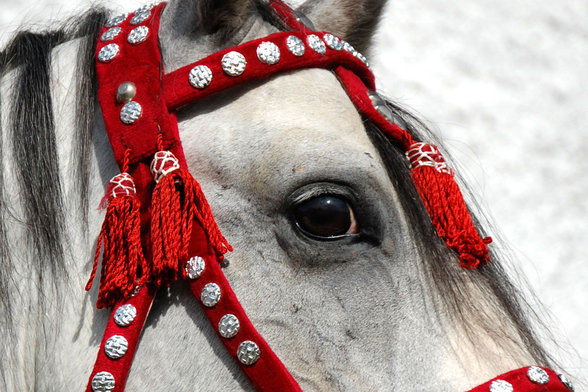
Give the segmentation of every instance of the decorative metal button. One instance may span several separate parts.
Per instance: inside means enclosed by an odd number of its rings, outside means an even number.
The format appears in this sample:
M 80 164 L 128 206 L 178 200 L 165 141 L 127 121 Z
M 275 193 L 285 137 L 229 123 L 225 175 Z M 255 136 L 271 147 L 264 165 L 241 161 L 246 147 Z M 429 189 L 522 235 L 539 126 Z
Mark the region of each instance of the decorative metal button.
M 310 47 L 315 51 L 320 54 L 325 54 L 326 52 L 326 46 L 324 42 L 316 35 L 312 34 L 307 36 L 307 41 Z
M 257 344 L 251 341 L 243 341 L 239 346 L 237 352 L 237 356 L 240 362 L 246 365 L 253 365 L 259 359 L 260 353 L 259 346 L 258 348 Z
M 112 27 L 103 33 L 100 38 L 101 41 L 110 41 L 116 37 L 118 35 L 119 35 L 122 30 L 120 27 Z
M 328 47 L 334 50 L 339 51 L 343 49 L 343 44 L 341 40 L 337 37 L 329 33 L 328 33 L 323 36 L 325 42 Z
M 223 70 L 227 75 L 232 76 L 237 76 L 241 75 L 244 71 L 247 64 L 245 57 L 240 53 L 236 51 L 231 51 L 224 55 L 222 59 L 222 66 Z
M 101 48 L 98 54 L 98 60 L 101 62 L 105 63 L 110 61 L 116 57 L 119 53 L 120 49 L 118 45 L 114 43 L 111 43 Z
M 215 283 L 208 283 L 203 287 L 201 294 L 201 300 L 203 304 L 207 307 L 213 307 L 219 302 L 221 295 L 221 291 L 219 286 Z
M 146 40 L 149 33 L 149 28 L 145 26 L 139 26 L 130 31 L 130 32 L 128 36 L 127 41 L 132 44 L 138 44 L 143 42 Z
M 130 22 L 132 25 L 136 25 L 141 23 L 146 20 L 151 16 L 151 14 L 150 10 L 145 10 L 147 11 L 135 13 L 133 17 L 131 18 Z
M 570 381 L 564 374 L 559 373 L 557 374 L 562 384 L 566 387 L 571 391 L 574 392 L 575 390 L 571 382 Z
M 198 89 L 202 89 L 208 86 L 211 82 L 213 77 L 212 72 L 208 66 L 204 65 L 198 65 L 193 68 L 190 72 L 189 77 L 189 81 L 192 86 Z
M 136 309 L 133 305 L 127 304 L 118 307 L 113 317 L 116 324 L 121 327 L 125 327 L 131 324 L 135 319 L 137 314 Z
M 125 104 L 122 108 L 120 114 L 120 118 L 122 122 L 128 125 L 132 124 L 140 118 L 142 113 L 142 108 L 139 103 L 134 101 L 130 101 Z
M 117 93 L 116 98 L 117 102 L 122 103 L 128 102 L 132 100 L 136 94 L 136 87 L 134 83 L 132 82 L 124 82 L 119 85 L 117 89 Z
M 231 314 L 225 314 L 221 319 L 218 324 L 218 329 L 221 336 L 225 338 L 232 338 L 237 334 L 240 327 L 240 323 L 238 319 L 235 315 Z
M 106 354 L 109 358 L 116 359 L 120 358 L 125 355 L 128 349 L 128 342 L 126 338 L 120 335 L 114 335 L 106 341 L 104 349 Z
M 490 389 L 489 387 L 490 392 L 512 392 L 514 391 L 513 387 L 509 382 L 502 380 L 494 380 L 490 385 Z
M 121 14 L 110 19 L 105 23 L 105 27 L 109 28 L 112 27 L 116 26 L 123 22 L 126 19 L 127 15 L 125 14 Z
M 287 38 L 286 42 L 288 50 L 294 55 L 296 56 L 300 56 L 304 55 L 305 51 L 305 47 L 303 41 L 297 37 L 292 35 Z
M 201 275 L 205 268 L 205 261 L 202 257 L 194 256 L 187 261 L 185 267 L 186 274 L 189 279 L 197 279 Z
M 277 45 L 272 42 L 267 42 L 267 41 L 259 44 L 256 51 L 258 59 L 263 63 L 270 65 L 276 64 L 280 59 L 280 51 Z
M 534 383 L 544 385 L 548 383 L 549 381 L 549 376 L 546 371 L 536 366 L 532 366 L 528 368 L 527 373 L 527 378 Z
M 355 56 L 362 61 L 369 69 L 369 64 L 366 57 L 360 53 L 358 52 L 356 52 Z
M 101 371 L 103 372 L 96 373 L 92 379 L 91 383 L 92 391 L 97 392 L 109 392 L 114 390 L 115 386 L 115 381 L 114 376 L 110 373 L 105 371 Z
M 353 46 L 346 41 L 342 41 L 343 45 L 343 50 L 344 50 L 350 53 L 355 56 L 356 56 L 358 52 L 357 52 Z

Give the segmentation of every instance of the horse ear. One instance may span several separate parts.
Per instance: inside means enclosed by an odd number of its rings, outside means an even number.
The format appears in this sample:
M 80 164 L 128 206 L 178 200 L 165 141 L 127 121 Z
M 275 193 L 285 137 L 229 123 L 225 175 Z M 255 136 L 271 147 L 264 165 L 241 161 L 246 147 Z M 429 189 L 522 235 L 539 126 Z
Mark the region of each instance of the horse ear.
M 316 29 L 328 31 L 346 40 L 356 49 L 360 52 L 365 54 L 369 49 L 373 35 L 378 24 L 383 9 L 387 0 L 308 0 L 296 10 L 306 15 L 313 23 Z

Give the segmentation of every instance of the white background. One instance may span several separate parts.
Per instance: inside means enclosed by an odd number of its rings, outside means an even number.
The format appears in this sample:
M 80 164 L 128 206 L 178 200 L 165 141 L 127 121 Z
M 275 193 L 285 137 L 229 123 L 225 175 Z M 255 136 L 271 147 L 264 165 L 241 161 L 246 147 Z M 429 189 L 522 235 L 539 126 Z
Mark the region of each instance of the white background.
M 584 0 L 517 0 L 479 0 L 473 1 L 431 0 L 425 1 L 391 0 L 375 40 L 377 44 L 370 58 L 378 78 L 380 89 L 390 97 L 417 111 L 435 127 L 482 205 L 487 209 L 506 241 L 497 238 L 493 246 L 511 249 L 516 269 L 523 271 L 546 310 L 544 317 L 551 318 L 552 330 L 563 352 L 560 357 L 566 371 L 584 380 L 588 379 L 588 333 L 584 325 L 588 320 L 588 173 L 588 136 L 585 131 L 588 120 L 588 2 Z M 0 46 L 4 46 L 13 30 L 25 20 L 28 24 L 43 25 L 87 7 L 87 2 L 66 0 L 0 0 Z M 119 10 L 130 11 L 142 2 L 118 0 L 107 4 Z

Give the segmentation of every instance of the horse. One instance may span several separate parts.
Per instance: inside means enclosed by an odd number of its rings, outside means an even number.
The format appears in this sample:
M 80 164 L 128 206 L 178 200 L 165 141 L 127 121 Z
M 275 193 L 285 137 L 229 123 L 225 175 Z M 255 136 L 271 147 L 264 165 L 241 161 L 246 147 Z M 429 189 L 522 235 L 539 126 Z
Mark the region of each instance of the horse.
M 180 134 L 190 171 L 200 183 L 221 230 L 235 248 L 224 263 L 224 271 L 249 316 L 304 391 L 466 390 L 511 369 L 533 364 L 552 367 L 553 359 L 543 348 L 533 327 L 535 312 L 504 272 L 499 256 L 491 249 L 491 262 L 476 270 L 461 269 L 457 255 L 439 238 L 413 184 L 402 152 L 372 123 L 362 118 L 330 70 L 306 69 L 243 85 L 178 111 Z M 97 85 L 94 58 L 97 35 L 107 18 L 106 10 L 97 9 L 53 32 L 19 34 L 2 53 L 0 102 L 2 113 L 0 212 L 0 282 L 2 350 L 2 390 L 80 390 L 85 386 L 109 313 L 93 307 L 99 293 L 82 291 L 91 268 L 104 211 L 97 210 L 110 178 L 119 173 L 96 100 Z M 253 388 L 227 353 L 181 280 L 159 291 L 148 319 L 127 384 L 128 391 L 143 389 L 247 391 Z M 162 14 L 159 38 L 166 71 L 171 71 L 218 51 L 283 29 L 264 1 L 240 0 L 236 1 L 178 0 L 167 5 Z M 360 52 L 368 52 L 384 0 L 341 1 L 336 7 L 326 0 L 305 3 L 298 8 L 320 30 L 330 31 L 352 44 Z M 424 123 L 396 103 L 387 102 L 393 120 L 426 140 L 434 140 Z M 335 205 L 333 225 L 324 228 L 313 214 L 315 202 Z

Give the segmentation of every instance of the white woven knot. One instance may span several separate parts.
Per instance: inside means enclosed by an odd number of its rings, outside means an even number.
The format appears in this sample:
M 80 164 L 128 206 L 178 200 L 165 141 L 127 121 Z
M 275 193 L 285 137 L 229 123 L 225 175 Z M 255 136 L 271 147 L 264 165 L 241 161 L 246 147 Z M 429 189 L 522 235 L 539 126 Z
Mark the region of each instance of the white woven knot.
M 151 163 L 150 168 L 151 173 L 154 177 L 155 181 L 158 182 L 162 179 L 168 174 L 180 168 L 179 162 L 177 158 L 169 151 L 159 151 L 155 154 Z
M 112 198 L 127 196 L 132 196 L 136 194 L 136 190 L 133 179 L 128 173 L 124 172 L 117 175 L 110 180 L 110 184 L 112 184 L 111 194 Z
M 453 171 L 448 166 L 443 156 L 436 146 L 431 145 L 424 143 L 414 143 L 406 153 L 407 158 L 408 158 L 413 169 L 423 166 L 427 166 L 435 168 L 438 172 L 453 175 Z

